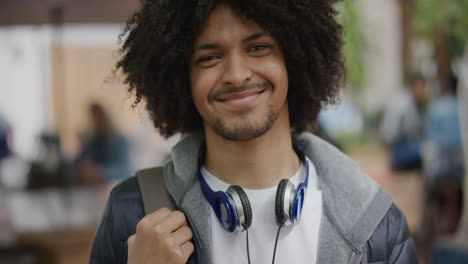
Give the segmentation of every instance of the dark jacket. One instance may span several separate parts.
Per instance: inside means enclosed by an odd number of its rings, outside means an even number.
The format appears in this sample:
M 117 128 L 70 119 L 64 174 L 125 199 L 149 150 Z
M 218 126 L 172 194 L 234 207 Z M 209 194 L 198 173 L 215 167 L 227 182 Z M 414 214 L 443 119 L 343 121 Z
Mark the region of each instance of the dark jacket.
M 323 213 L 321 221 L 317 263 L 417 263 L 417 259 L 414 244 L 409 234 L 404 216 L 392 202 L 390 196 L 368 177 L 361 172 L 355 163 L 325 142 L 310 134 L 305 133 L 298 137 L 305 147 L 304 152 L 313 161 L 316 166 L 323 198 Z M 190 258 L 189 263 L 212 263 L 210 258 L 211 252 L 209 206 L 203 198 L 196 175 L 196 167 L 197 151 L 201 143 L 200 137 L 195 135 L 182 140 L 173 150 L 172 160 L 165 165 L 164 173 L 167 189 L 179 208 L 184 211 L 193 231 L 196 253 Z M 137 180 L 134 176 L 116 186 L 111 194 L 101 224 L 98 229 L 92 250 L 90 263 L 127 263 L 127 238 L 135 232 L 136 225 L 144 215 L 144 210 Z

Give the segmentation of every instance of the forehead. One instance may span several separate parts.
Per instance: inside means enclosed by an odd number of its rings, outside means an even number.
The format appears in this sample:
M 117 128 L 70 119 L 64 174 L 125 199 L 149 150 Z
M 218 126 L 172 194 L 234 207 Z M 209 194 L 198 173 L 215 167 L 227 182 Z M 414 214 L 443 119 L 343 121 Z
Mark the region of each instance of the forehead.
M 228 5 L 224 4 L 220 4 L 213 9 L 202 28 L 197 38 L 196 43 L 207 42 L 216 42 L 224 40 L 231 40 L 236 37 L 242 37 L 257 32 L 263 31 L 259 25 L 253 21 L 246 18 L 240 15 Z

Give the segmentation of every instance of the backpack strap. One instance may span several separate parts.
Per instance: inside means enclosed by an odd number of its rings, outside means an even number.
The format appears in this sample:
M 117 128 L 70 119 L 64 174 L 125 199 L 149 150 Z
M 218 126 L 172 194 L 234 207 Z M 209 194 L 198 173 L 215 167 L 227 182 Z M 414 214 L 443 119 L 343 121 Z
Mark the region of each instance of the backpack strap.
M 145 216 L 161 208 L 165 207 L 171 210 L 176 210 L 177 208 L 175 203 L 172 198 L 169 194 L 166 187 L 165 182 L 163 175 L 163 167 L 155 167 L 151 168 L 140 170 L 136 173 L 139 186 L 145 211 Z

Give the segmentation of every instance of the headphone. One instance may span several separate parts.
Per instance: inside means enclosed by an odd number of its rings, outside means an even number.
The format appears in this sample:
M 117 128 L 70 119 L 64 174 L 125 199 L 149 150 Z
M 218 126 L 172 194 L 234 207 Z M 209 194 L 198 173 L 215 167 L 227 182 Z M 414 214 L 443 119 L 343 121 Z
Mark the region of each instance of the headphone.
M 249 228 L 252 223 L 252 209 L 248 197 L 242 187 L 235 185 L 231 185 L 225 192 L 221 191 L 216 192 L 211 189 L 204 178 L 199 168 L 199 178 L 202 191 L 205 197 L 213 209 L 219 222 L 227 232 L 243 231 Z M 306 179 L 295 188 L 294 184 L 288 179 L 282 179 L 277 188 L 275 200 L 275 209 L 276 221 L 280 226 L 285 225 L 296 224 L 299 220 L 301 216 L 306 192 L 308 184 L 309 172 L 309 164 L 302 152 L 302 148 L 299 144 L 299 149 L 295 149 L 301 160 L 306 166 Z

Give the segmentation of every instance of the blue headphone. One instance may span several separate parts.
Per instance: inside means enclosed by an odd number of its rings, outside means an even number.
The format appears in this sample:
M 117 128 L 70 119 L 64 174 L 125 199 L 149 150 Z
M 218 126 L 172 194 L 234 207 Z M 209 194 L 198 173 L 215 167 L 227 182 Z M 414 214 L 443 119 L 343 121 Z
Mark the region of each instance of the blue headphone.
M 249 228 L 252 223 L 252 210 L 247 196 L 244 190 L 239 185 L 231 185 L 225 192 L 219 191 L 216 192 L 211 189 L 204 178 L 199 168 L 199 178 L 202 191 L 205 197 L 213 209 L 219 222 L 227 232 L 243 231 Z M 306 166 L 306 179 L 295 188 L 294 184 L 289 179 L 282 179 L 277 188 L 275 202 L 275 214 L 278 225 L 285 225 L 294 224 L 298 222 L 301 216 L 306 192 L 308 184 L 309 174 L 309 164 L 302 152 L 297 152 Z M 299 150 L 301 151 L 303 147 L 299 146 Z

